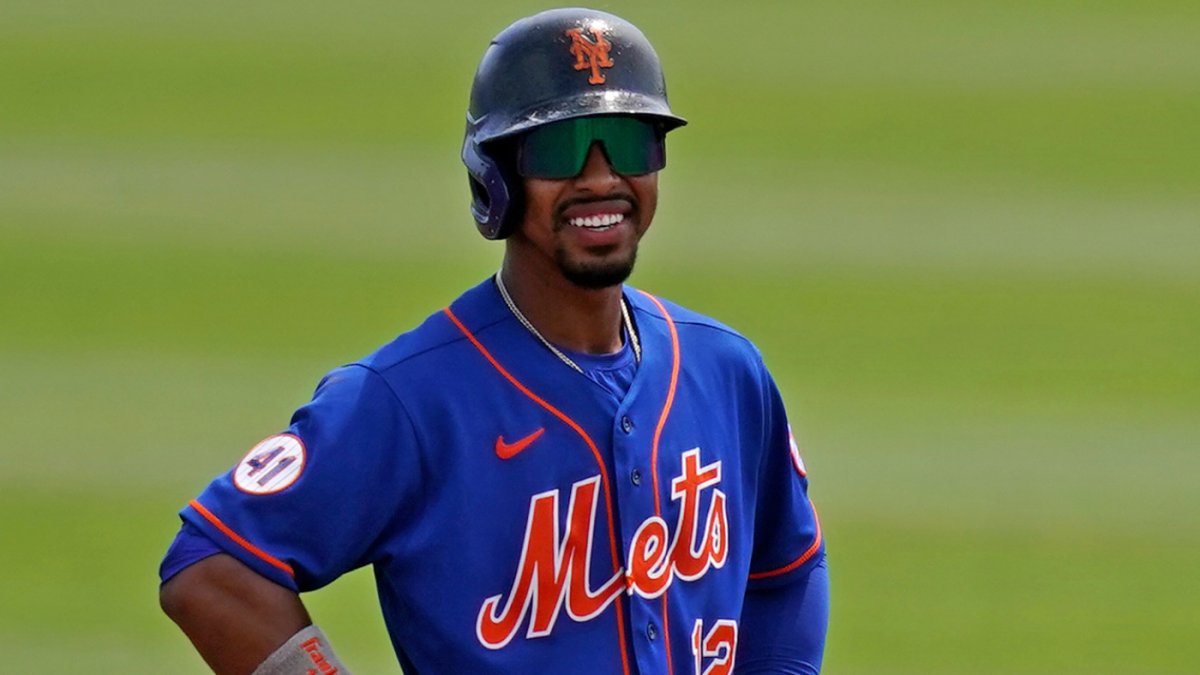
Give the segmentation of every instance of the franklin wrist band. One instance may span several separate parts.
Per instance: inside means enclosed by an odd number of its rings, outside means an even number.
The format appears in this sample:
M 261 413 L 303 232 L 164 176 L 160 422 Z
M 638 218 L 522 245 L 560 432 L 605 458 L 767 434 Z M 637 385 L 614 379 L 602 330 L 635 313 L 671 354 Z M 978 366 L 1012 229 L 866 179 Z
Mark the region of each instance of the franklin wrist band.
M 334 653 L 324 633 L 314 625 L 310 625 L 297 633 L 262 662 L 254 671 L 252 675 L 344 675 L 351 675 Z

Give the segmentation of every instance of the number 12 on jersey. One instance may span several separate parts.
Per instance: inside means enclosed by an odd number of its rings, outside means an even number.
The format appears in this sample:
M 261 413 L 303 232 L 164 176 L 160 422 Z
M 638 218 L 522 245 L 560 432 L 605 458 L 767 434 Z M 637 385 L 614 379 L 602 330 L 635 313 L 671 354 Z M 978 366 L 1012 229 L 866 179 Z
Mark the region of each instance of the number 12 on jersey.
M 691 643 L 695 668 L 694 675 L 728 675 L 733 672 L 737 638 L 737 622 L 732 620 L 719 620 L 705 633 L 702 619 L 697 619 L 692 632 Z M 706 668 L 703 667 L 705 658 L 713 659 Z

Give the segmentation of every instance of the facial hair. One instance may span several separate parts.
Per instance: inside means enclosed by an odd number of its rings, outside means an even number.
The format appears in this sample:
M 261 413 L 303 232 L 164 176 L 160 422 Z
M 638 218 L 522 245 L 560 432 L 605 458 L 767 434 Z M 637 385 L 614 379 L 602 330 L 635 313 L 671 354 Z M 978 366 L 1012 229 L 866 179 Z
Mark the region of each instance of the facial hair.
M 555 249 L 555 260 L 564 277 L 573 284 L 584 289 L 594 290 L 606 288 L 624 283 L 632 273 L 637 257 L 636 245 L 626 259 L 594 263 L 571 260 L 564 249 L 560 247 Z

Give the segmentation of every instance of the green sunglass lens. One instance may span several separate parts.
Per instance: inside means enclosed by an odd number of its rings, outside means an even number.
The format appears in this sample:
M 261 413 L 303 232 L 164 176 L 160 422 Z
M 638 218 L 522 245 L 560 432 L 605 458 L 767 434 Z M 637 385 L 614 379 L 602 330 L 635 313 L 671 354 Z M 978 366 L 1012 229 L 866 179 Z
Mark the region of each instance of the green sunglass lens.
M 577 175 L 581 170 L 592 141 L 590 126 L 577 123 L 583 120 L 569 120 L 540 127 L 524 137 L 519 151 L 518 172 L 524 176 L 554 179 L 568 178 Z
M 665 154 L 659 132 L 653 124 L 633 118 L 613 118 L 594 118 L 593 123 L 595 137 L 603 142 L 605 151 L 612 166 L 618 173 L 626 175 L 640 175 L 661 169 L 665 164 Z
M 571 178 L 579 174 L 593 143 L 600 142 L 614 170 L 623 175 L 637 175 L 659 170 L 665 166 L 665 151 L 662 134 L 653 123 L 633 117 L 589 117 L 562 121 L 537 128 L 523 137 L 518 154 L 518 171 L 522 176 L 555 179 Z

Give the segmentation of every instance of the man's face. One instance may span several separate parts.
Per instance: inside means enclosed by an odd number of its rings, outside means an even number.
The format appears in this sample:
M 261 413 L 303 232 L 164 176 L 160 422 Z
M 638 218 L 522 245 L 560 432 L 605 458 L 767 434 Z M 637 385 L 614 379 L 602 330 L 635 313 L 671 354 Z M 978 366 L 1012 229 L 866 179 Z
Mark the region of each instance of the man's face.
M 603 288 L 623 283 L 632 272 L 640 239 L 649 227 L 657 206 L 657 172 L 628 176 L 615 173 L 598 144 L 593 144 L 580 175 L 566 179 L 525 178 L 526 206 L 525 216 L 515 236 L 526 239 L 537 253 L 547 257 L 566 279 L 577 286 L 592 289 Z

